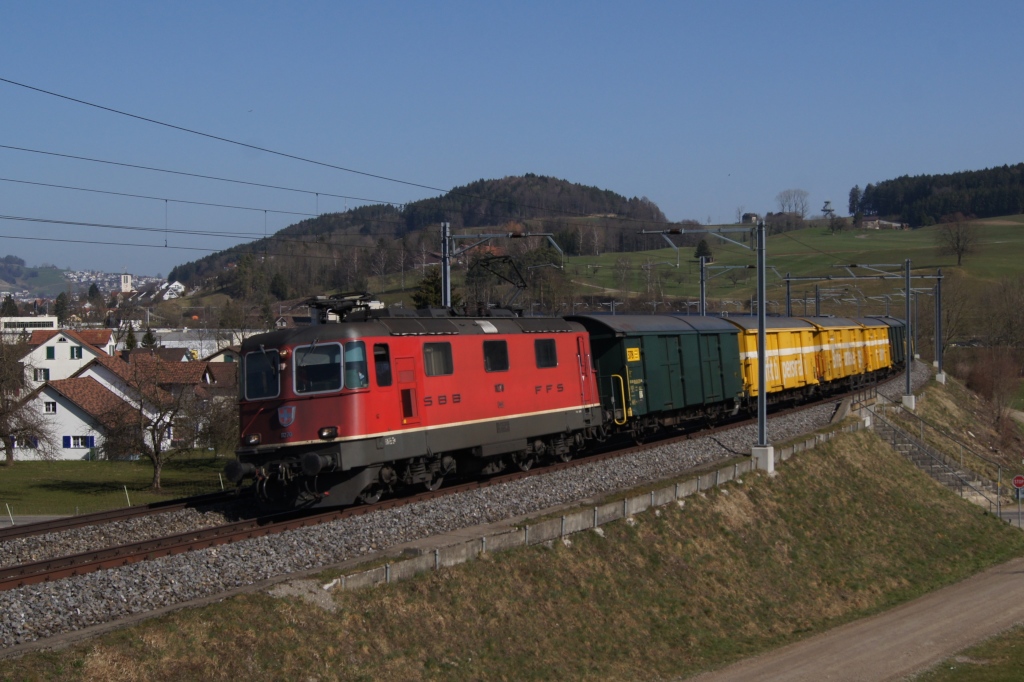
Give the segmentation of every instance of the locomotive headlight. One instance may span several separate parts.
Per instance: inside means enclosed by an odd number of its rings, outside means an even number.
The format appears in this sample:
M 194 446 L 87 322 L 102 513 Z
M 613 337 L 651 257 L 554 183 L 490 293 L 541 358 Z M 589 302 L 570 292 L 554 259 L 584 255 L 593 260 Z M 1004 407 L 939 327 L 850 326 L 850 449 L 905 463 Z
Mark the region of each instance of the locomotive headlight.
M 318 433 L 319 439 L 327 440 L 337 438 L 338 434 L 338 426 L 327 426 L 319 429 Z
M 244 444 L 252 446 L 259 445 L 261 441 L 261 437 L 259 433 L 250 434 L 244 438 Z

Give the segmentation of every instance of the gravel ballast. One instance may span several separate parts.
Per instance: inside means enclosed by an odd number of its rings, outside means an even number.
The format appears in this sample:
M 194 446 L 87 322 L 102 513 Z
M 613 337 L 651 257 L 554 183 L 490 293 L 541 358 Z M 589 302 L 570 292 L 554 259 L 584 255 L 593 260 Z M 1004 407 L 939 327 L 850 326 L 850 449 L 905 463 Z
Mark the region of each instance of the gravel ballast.
M 638 453 L 557 472 L 307 528 L 36 585 L 0 592 L 0 649 L 206 597 L 282 575 L 324 567 L 424 537 L 529 514 L 687 472 L 695 467 L 749 452 L 756 439 L 756 425 L 747 425 L 704 437 L 650 448 Z M 96 533 L 114 533 L 122 545 L 133 522 L 125 521 L 113 530 L 84 529 L 31 538 L 35 544 L 12 541 L 0 545 L 4 565 L 20 562 L 9 559 L 8 552 L 22 552 L 17 556 L 64 555 L 97 546 Z M 769 419 L 769 437 L 776 443 L 827 426 L 835 410 L 835 402 Z M 178 512 L 173 524 L 218 522 L 212 515 Z M 930 368 L 916 362 L 913 374 L 914 391 L 930 378 Z M 902 378 L 878 392 L 897 401 L 903 390 Z M 147 533 L 156 531 L 141 524 L 134 532 Z

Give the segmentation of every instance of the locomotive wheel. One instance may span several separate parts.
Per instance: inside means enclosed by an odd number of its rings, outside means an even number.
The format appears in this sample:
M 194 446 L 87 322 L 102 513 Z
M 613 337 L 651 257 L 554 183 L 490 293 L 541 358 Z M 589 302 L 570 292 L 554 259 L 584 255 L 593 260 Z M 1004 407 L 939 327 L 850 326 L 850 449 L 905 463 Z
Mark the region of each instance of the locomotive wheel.
M 513 454 L 513 460 L 518 468 L 522 471 L 525 472 L 530 470 L 535 462 L 535 458 L 531 455 L 525 452 L 522 452 Z
M 358 499 L 363 504 L 371 505 L 376 503 L 381 499 L 383 492 L 383 488 L 377 484 L 366 488 L 359 494 Z

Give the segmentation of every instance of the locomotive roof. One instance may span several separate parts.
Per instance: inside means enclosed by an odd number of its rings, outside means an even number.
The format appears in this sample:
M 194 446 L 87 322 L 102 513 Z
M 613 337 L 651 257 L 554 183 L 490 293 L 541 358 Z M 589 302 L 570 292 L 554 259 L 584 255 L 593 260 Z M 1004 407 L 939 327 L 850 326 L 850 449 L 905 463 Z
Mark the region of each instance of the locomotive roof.
M 420 317 L 389 317 L 364 321 L 331 323 L 284 329 L 253 336 L 243 343 L 242 351 L 246 352 L 261 346 L 277 346 L 287 344 L 299 344 L 378 336 L 434 336 L 545 333 L 562 333 L 584 330 L 580 325 L 558 318 L 514 318 L 492 317 L 483 318 L 455 317 L 440 318 Z
M 735 333 L 736 329 L 721 318 L 677 315 L 630 315 L 579 315 L 566 318 L 573 321 L 578 321 L 591 331 L 610 331 L 616 335 L 625 334 L 666 332 L 677 333 L 716 332 Z

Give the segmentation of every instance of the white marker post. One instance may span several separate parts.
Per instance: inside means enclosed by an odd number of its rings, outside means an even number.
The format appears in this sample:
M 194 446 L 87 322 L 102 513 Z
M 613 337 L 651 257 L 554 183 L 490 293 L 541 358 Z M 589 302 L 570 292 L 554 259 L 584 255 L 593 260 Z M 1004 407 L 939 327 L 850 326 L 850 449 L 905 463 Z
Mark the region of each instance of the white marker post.
M 1018 503 L 1018 527 L 1021 528 L 1021 489 L 1024 489 L 1024 475 L 1016 475 L 1013 480 L 1013 484 L 1016 491 L 1016 496 Z

